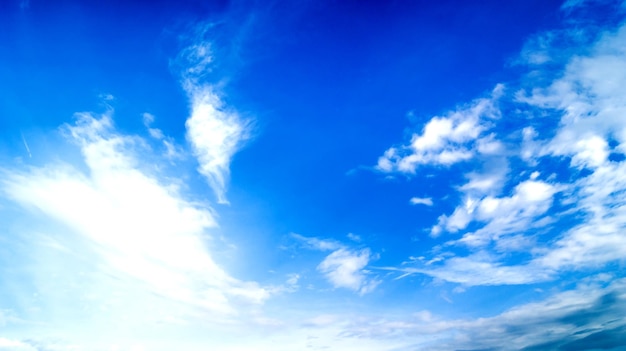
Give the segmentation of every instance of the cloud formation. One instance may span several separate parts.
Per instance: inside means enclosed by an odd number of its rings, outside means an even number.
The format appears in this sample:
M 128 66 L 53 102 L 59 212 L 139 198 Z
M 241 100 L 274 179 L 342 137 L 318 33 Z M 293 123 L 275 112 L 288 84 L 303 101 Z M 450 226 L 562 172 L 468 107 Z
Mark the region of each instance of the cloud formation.
M 431 198 L 424 198 L 414 197 L 410 199 L 410 203 L 414 205 L 420 205 L 433 206 L 433 202 Z
M 358 292 L 362 295 L 373 290 L 380 282 L 375 280 L 368 279 L 363 270 L 367 265 L 372 257 L 369 249 L 364 249 L 357 251 L 351 251 L 344 249 L 340 249 L 333 252 L 329 255 L 318 265 L 317 269 L 324 274 L 331 284 L 335 287 L 347 288 Z
M 370 248 L 355 249 L 335 240 L 324 239 L 303 236 L 292 232 L 290 236 L 305 244 L 305 248 L 321 251 L 332 251 L 317 267 L 317 271 L 323 274 L 329 283 L 335 288 L 344 288 L 352 290 L 362 295 L 373 291 L 380 282 L 380 281 L 370 276 L 373 275 L 366 268 L 371 260 L 378 256 L 372 254 Z M 349 233 L 348 238 L 356 242 L 361 240 L 353 234 Z
M 432 251 L 436 264 L 412 268 L 398 267 L 405 274 L 422 273 L 441 279 L 466 285 L 525 284 L 554 279 L 565 272 L 584 269 L 599 269 L 608 263 L 623 260 L 625 256 L 626 238 L 621 234 L 626 228 L 626 203 L 622 195 L 626 190 L 626 118 L 626 90 L 626 25 L 597 34 L 597 40 L 587 47 L 554 47 L 558 43 L 544 42 L 540 49 L 563 61 L 562 71 L 556 72 L 552 69 L 537 73 L 536 69 L 546 62 L 527 62 L 535 68 L 530 77 L 542 74 L 542 84 L 531 78 L 522 81 L 522 86 L 513 94 L 505 94 L 500 87 L 498 96 L 501 106 L 495 104 L 494 96 L 477 100 L 466 108 L 455 112 L 446 117 L 435 117 L 426 123 L 421 133 L 413 135 L 410 146 L 390 149 L 379 159 L 378 168 L 385 172 L 413 173 L 423 164 L 446 164 L 441 157 L 444 152 L 461 151 L 469 157 L 481 153 L 490 155 L 482 158 L 492 165 L 465 173 L 468 182 L 457 187 L 461 200 L 452 213 L 440 215 L 430 231 L 432 237 L 447 235 L 452 238 Z M 524 111 L 537 117 L 529 118 L 516 130 L 503 132 L 496 117 L 517 112 Z M 461 256 L 445 249 L 460 246 L 469 250 L 469 254 Z M 558 54 L 559 49 L 571 52 L 578 49 L 579 55 Z M 565 163 L 562 169 L 552 169 L 545 165 Z M 508 259 L 513 252 L 523 255 L 516 260 Z M 574 31 L 563 35 L 577 36 L 580 32 Z M 522 54 L 531 55 L 531 45 Z M 558 123 L 551 122 L 546 118 L 554 118 Z M 574 38 L 569 42 L 584 42 Z
M 242 118 L 231 108 L 225 104 L 219 94 L 218 85 L 214 82 L 208 82 L 205 77 L 212 69 L 213 59 L 210 41 L 205 40 L 203 35 L 192 38 L 193 43 L 184 49 L 177 60 L 182 61 L 182 85 L 189 97 L 191 112 L 185 123 L 187 130 L 187 138 L 199 163 L 198 171 L 205 177 L 216 195 L 218 203 L 228 204 L 226 193 L 230 172 L 230 164 L 233 157 L 250 135 L 250 121 Z
M 471 159 L 477 153 L 492 153 L 498 144 L 489 140 L 489 136 L 479 137 L 485 131 L 489 129 L 491 120 L 498 118 L 499 114 L 496 103 L 505 87 L 499 85 L 493 89 L 491 97 L 476 100 L 470 104 L 448 114 L 442 117 L 434 117 L 425 124 L 421 133 L 413 133 L 409 145 L 389 148 L 378 161 L 377 168 L 384 172 L 392 172 L 415 173 L 417 168 L 422 165 L 442 165 L 446 166 Z
M 229 276 L 213 259 L 208 250 L 208 241 L 211 229 L 218 225 L 210 207 L 185 200 L 176 182 L 165 182 L 144 161 L 149 147 L 142 137 L 119 134 L 115 129 L 110 115 L 95 116 L 88 113 L 77 114 L 77 124 L 64 126 L 65 134 L 81 151 L 86 169 L 60 162 L 23 169 L 2 169 L 3 178 L 0 184 L 2 192 L 9 198 L 26 208 L 69 228 L 73 234 L 68 236 L 55 225 L 40 239 L 56 245 L 44 245 L 50 250 L 62 250 L 72 253 L 89 253 L 97 270 L 90 279 L 96 280 L 109 274 L 136 285 L 145 286 L 146 292 L 210 313 L 229 315 L 238 314 L 237 303 L 258 304 L 269 298 L 269 292 L 255 283 L 240 281 Z M 143 154 L 142 159 L 137 156 L 139 151 Z

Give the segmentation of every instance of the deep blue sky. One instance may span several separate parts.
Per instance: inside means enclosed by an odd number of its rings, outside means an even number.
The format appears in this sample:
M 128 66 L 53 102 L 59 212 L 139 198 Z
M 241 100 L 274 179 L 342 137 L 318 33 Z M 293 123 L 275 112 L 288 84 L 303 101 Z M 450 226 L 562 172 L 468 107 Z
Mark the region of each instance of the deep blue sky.
M 10 0 L 0 3 L 0 330 L 0 350 L 206 350 L 285 350 L 325 348 L 347 350 L 590 349 L 602 339 L 603 349 L 622 350 L 626 288 L 623 266 L 626 253 L 626 118 L 626 52 L 625 5 L 614 1 L 302 1 L 282 2 L 156 1 L 150 2 Z

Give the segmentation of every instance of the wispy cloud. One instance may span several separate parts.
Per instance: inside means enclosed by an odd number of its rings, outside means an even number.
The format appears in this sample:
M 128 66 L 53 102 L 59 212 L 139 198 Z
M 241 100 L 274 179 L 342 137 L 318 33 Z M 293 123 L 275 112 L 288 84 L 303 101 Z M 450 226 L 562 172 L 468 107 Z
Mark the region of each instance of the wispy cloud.
M 606 277 L 583 282 L 576 289 L 559 292 L 544 300 L 520 305 L 493 316 L 473 319 L 444 319 L 428 311 L 418 311 L 409 318 L 402 319 L 378 318 L 365 318 L 344 324 L 341 335 L 365 339 L 403 340 L 404 345 L 394 349 L 401 350 L 429 349 L 454 350 L 464 349 L 479 350 L 536 350 L 553 349 L 557 350 L 592 349 L 598 346 L 598 340 L 606 340 L 605 349 L 618 350 L 623 346 L 623 340 L 620 336 L 626 326 L 621 315 L 625 309 L 624 290 L 624 280 L 618 280 L 607 286 L 605 282 Z M 344 320 L 340 319 L 334 322 L 338 328 Z
M 321 251 L 333 251 L 317 266 L 317 270 L 336 288 L 345 288 L 353 290 L 362 295 L 374 290 L 380 281 L 375 279 L 371 273 L 365 270 L 370 261 L 378 256 L 372 254 L 369 248 L 358 249 L 354 249 L 336 240 L 324 239 L 313 237 L 306 237 L 292 232 L 290 236 L 305 244 L 305 248 Z M 360 242 L 360 238 L 351 233 L 347 237 L 356 242 Z
M 217 82 L 207 82 L 205 77 L 211 71 L 214 58 L 210 42 L 204 38 L 204 31 L 200 30 L 201 35 L 192 38 L 192 43 L 181 52 L 178 59 L 178 63 L 181 68 L 182 85 L 189 97 L 191 113 L 185 124 L 187 129 L 187 138 L 200 165 L 198 170 L 204 176 L 215 193 L 218 202 L 224 204 L 228 203 L 226 192 L 230 174 L 230 164 L 233 156 L 250 136 L 250 121 L 240 117 L 234 109 L 226 105 L 220 95 Z
M 554 272 L 539 266 L 531 265 L 506 265 L 500 261 L 500 255 L 493 255 L 483 251 L 464 257 L 455 257 L 447 258 L 439 256 L 427 262 L 421 267 L 378 267 L 378 269 L 400 272 L 401 274 L 398 279 L 417 274 L 422 274 L 434 277 L 441 280 L 461 284 L 465 286 L 515 285 L 528 284 L 547 281 L 554 278 Z
M 410 203 L 414 205 L 420 205 L 433 206 L 433 202 L 431 198 L 424 198 L 414 197 L 410 199 Z
M 161 141 L 165 150 L 163 154 L 166 158 L 171 160 L 183 158 L 185 154 L 181 147 L 177 145 L 176 141 L 171 137 L 165 135 L 161 129 L 152 127 L 152 125 L 155 119 L 155 116 L 147 112 L 142 115 L 143 122 L 148 131 L 150 136 L 155 139 Z
M 231 277 L 216 264 L 206 246 L 205 241 L 210 229 L 217 226 L 212 210 L 207 206 L 186 200 L 180 193 L 176 184 L 164 182 L 155 171 L 144 162 L 148 151 L 142 137 L 123 135 L 117 132 L 109 115 L 97 116 L 83 112 L 77 116 L 77 123 L 64 128 L 66 136 L 80 148 L 87 170 L 65 163 L 53 163 L 40 167 L 2 170 L 1 190 L 10 199 L 31 210 L 35 217 L 39 213 L 71 229 L 71 236 L 53 227 L 47 235 L 63 245 L 71 253 L 89 253 L 95 266 L 101 271 L 90 279 L 107 281 L 106 272 L 129 282 L 129 286 L 144 285 L 148 294 L 152 293 L 172 301 L 213 313 L 232 315 L 238 313 L 237 303 L 258 304 L 268 298 L 269 292 L 254 282 L 243 282 Z M 143 154 L 142 158 L 138 157 L 139 151 Z
M 32 158 L 32 156 L 30 148 L 23 133 L 21 133 L 21 137 L 23 142 L 23 144 L 26 150 L 29 157 L 30 158 Z
M 308 237 L 295 233 L 290 233 L 290 236 L 304 244 L 307 248 L 317 250 L 324 251 L 328 251 L 337 250 L 344 247 L 344 245 L 338 241 L 330 239 L 322 239 L 315 237 Z
M 347 288 L 358 292 L 362 295 L 373 290 L 380 282 L 376 280 L 368 279 L 363 269 L 367 266 L 372 256 L 369 249 L 364 249 L 356 251 L 352 251 L 344 249 L 339 249 L 329 255 L 318 265 L 317 269 L 326 276 L 329 281 L 335 287 Z
M 589 45 L 579 40 L 579 48 L 561 47 L 558 41 L 545 41 L 540 47 L 529 45 L 522 54 L 531 56 L 533 47 L 540 51 L 548 51 L 563 64 L 560 72 L 551 68 L 537 73 L 536 62 L 525 62 L 534 68 L 515 94 L 498 94 L 498 100 L 508 109 L 501 111 L 492 98 L 478 99 L 468 108 L 444 117 L 435 117 L 426 124 L 421 134 L 414 134 L 411 145 L 403 148 L 405 154 L 398 154 L 398 148 L 390 148 L 379 161 L 379 169 L 388 172 L 415 172 L 419 164 L 442 163 L 437 157 L 441 151 L 462 149 L 475 156 L 480 148 L 492 150 L 486 167 L 466 173 L 467 183 L 458 187 L 461 200 L 452 213 L 442 214 L 431 228 L 431 235 L 437 237 L 443 234 L 458 235 L 437 250 L 462 245 L 471 251 L 463 258 L 452 253 L 430 268 L 420 261 L 415 268 L 401 267 L 403 274 L 419 273 L 467 285 L 522 284 L 553 279 L 563 273 L 572 270 L 601 268 L 609 262 L 624 260 L 626 241 L 621 233 L 626 229 L 626 202 L 622 196 L 626 189 L 626 118 L 626 92 L 626 25 L 599 34 L 596 41 Z M 507 152 L 503 143 L 494 138 L 500 120 L 491 118 L 488 125 L 483 118 L 484 110 L 495 116 L 513 111 L 524 111 L 545 120 L 530 119 L 516 131 L 508 131 Z M 504 253 L 528 253 L 522 261 L 511 262 Z M 575 217 L 583 223 L 551 225 L 558 220 Z M 545 164 L 564 161 L 566 165 L 564 170 L 546 168 Z M 553 240 L 537 239 L 539 230 L 544 235 L 551 235 Z M 547 123 L 545 115 L 551 116 L 560 123 Z M 518 157 L 526 162 L 519 166 Z M 432 253 L 440 258 L 441 251 Z M 483 135 L 490 129 L 490 136 Z

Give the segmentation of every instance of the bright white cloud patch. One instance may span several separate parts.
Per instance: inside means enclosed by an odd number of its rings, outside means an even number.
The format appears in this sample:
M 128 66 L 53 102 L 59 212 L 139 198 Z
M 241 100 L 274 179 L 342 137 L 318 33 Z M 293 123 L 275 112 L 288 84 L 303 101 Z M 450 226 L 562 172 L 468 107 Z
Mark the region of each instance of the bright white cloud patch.
M 333 252 L 329 255 L 318 265 L 317 269 L 324 274 L 331 284 L 335 287 L 346 288 L 357 291 L 362 295 L 373 290 L 379 282 L 374 280 L 367 279 L 366 273 L 364 269 L 367 265 L 372 257 L 369 249 L 365 249 L 357 251 L 352 251 L 345 249 L 340 249 Z
M 566 267 L 570 268 L 597 267 L 612 260 L 621 260 L 625 257 L 626 238 L 622 235 L 626 227 L 626 201 L 622 195 L 626 190 L 626 164 L 623 158 L 609 159 L 611 152 L 622 156 L 626 151 L 626 63 L 626 25 L 613 32 L 604 33 L 587 55 L 574 58 L 567 65 L 564 75 L 544 89 L 536 89 L 530 97 L 522 100 L 534 106 L 555 109 L 564 113 L 554 139 L 536 141 L 542 146 L 535 156 L 570 157 L 570 166 L 575 169 L 586 168 L 592 171 L 590 175 L 581 178 L 569 186 L 579 212 L 585 216 L 585 221 L 562 235 L 552 250 L 537 260 L 548 267 Z M 611 146 L 609 140 L 615 141 Z
M 230 164 L 233 156 L 249 136 L 249 121 L 244 120 L 233 110 L 225 105 L 218 93 L 215 86 L 203 81 L 203 77 L 211 70 L 212 56 L 210 45 L 202 40 L 198 43 L 194 43 L 181 53 L 180 59 L 185 61 L 185 69 L 182 73 L 183 80 L 182 84 L 189 96 L 191 113 L 185 124 L 187 129 L 187 138 L 200 165 L 198 170 L 204 176 L 215 193 L 219 203 L 229 203 L 225 195 L 230 174 Z
M 433 206 L 433 202 L 431 198 L 424 198 L 414 197 L 410 199 L 410 203 L 414 205 L 420 205 Z
M 89 114 L 80 114 L 76 125 L 65 127 L 67 136 L 79 146 L 87 167 L 86 171 L 65 163 L 52 163 L 44 166 L 24 169 L 4 169 L 0 184 L 4 193 L 11 199 L 29 209 L 36 210 L 72 230 L 72 236 L 59 232 L 50 232 L 45 236 L 55 239 L 56 245 L 71 253 L 89 252 L 97 268 L 121 279 L 144 285 L 149 292 L 173 301 L 211 313 L 226 314 L 238 313 L 237 303 L 262 303 L 268 296 L 268 292 L 255 283 L 243 282 L 231 277 L 215 263 L 208 250 L 206 237 L 216 225 L 211 209 L 185 200 L 175 184 L 163 183 L 136 155 L 137 151 L 147 152 L 147 146 L 141 138 L 117 134 L 108 115 L 96 117 Z
M 38 350 L 34 347 L 25 343 L 20 341 L 3 338 L 0 337 L 0 350 L 13 351 L 36 351 Z
M 391 172 L 395 171 L 409 173 L 414 173 L 419 165 L 449 165 L 471 159 L 478 152 L 490 153 L 499 147 L 490 140 L 492 136 L 479 139 L 479 135 L 489 128 L 489 120 L 497 118 L 499 111 L 496 107 L 496 103 L 504 88 L 503 86 L 498 86 L 494 89 L 492 97 L 478 100 L 468 106 L 450 113 L 444 117 L 434 117 L 424 126 L 421 134 L 414 133 L 408 146 L 394 147 L 389 149 L 379 158 L 377 168 L 384 172 Z

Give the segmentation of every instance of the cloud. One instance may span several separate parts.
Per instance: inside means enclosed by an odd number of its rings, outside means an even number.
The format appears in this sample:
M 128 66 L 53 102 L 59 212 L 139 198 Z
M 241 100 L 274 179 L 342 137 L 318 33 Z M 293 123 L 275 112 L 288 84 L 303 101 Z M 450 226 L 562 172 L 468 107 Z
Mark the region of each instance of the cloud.
M 403 274 L 395 279 L 399 279 L 416 274 L 424 274 L 445 281 L 461 284 L 465 286 L 515 285 L 535 283 L 551 280 L 554 276 L 553 272 L 536 266 L 528 265 L 507 265 L 499 262 L 499 256 L 492 255 L 484 251 L 463 257 L 455 257 L 447 258 L 439 256 L 429 261 L 422 267 L 378 267 L 379 269 L 399 272 Z
M 355 242 L 361 242 L 362 240 L 362 238 L 358 235 L 353 233 L 349 233 L 345 236 L 347 236 L 347 238 Z
M 434 348 L 441 350 L 537 350 L 551 349 L 558 350 L 591 349 L 600 345 L 592 343 L 606 336 L 602 343 L 606 349 L 618 350 L 623 344 L 623 339 L 617 335 L 626 328 L 626 324 L 622 316 L 626 308 L 624 279 L 616 280 L 607 286 L 600 280 L 582 281 L 575 289 L 558 292 L 547 298 L 537 302 L 522 304 L 492 316 L 469 319 L 444 319 L 428 311 L 419 311 L 403 319 L 395 319 L 384 317 L 373 317 L 353 320 L 343 325 L 342 335 L 363 339 L 403 340 L 404 345 L 397 350 L 429 349 Z M 339 325 L 341 320 L 334 322 Z
M 472 233 L 466 233 L 459 242 L 469 245 L 484 245 L 493 240 L 499 240 L 503 235 L 522 232 L 541 225 L 540 216 L 544 215 L 551 207 L 554 195 L 557 191 L 558 187 L 541 181 L 527 180 L 515 186 L 514 193 L 509 197 L 496 197 L 488 196 L 468 206 L 457 208 L 455 214 L 460 211 L 477 220 L 488 224 Z M 450 218 L 442 217 L 442 222 L 449 226 L 446 222 L 455 217 Z M 453 229 L 464 229 L 457 226 Z
M 544 88 L 537 88 L 521 100 L 536 108 L 555 110 L 562 114 L 559 126 L 554 137 L 546 140 L 535 140 L 534 157 L 568 158 L 572 170 L 587 169 L 590 174 L 577 180 L 570 185 L 568 190 L 575 204 L 575 210 L 585 221 L 564 232 L 555 243 L 554 248 L 536 260 L 549 267 L 568 267 L 575 270 L 584 267 L 598 267 L 606 262 L 623 259 L 626 240 L 621 234 L 626 227 L 626 202 L 621 195 L 626 191 L 626 164 L 623 159 L 611 159 L 611 155 L 624 155 L 626 151 L 626 121 L 623 117 L 626 113 L 626 61 L 626 24 L 616 30 L 605 32 L 589 50 L 587 55 L 572 58 L 565 68 L 563 75 Z
M 208 313 L 223 315 L 235 315 L 240 312 L 238 306 L 260 304 L 269 297 L 268 291 L 255 283 L 240 281 L 228 275 L 213 259 L 207 248 L 209 231 L 217 227 L 213 211 L 207 206 L 184 199 L 177 183 L 163 180 L 151 165 L 147 142 L 140 137 L 119 134 L 115 129 L 110 115 L 97 116 L 87 113 L 77 114 L 77 124 L 65 126 L 63 130 L 68 139 L 80 148 L 85 167 L 58 162 L 24 169 L 3 169 L 0 189 L 7 197 L 31 212 L 34 218 L 49 219 L 62 226 L 52 225 L 41 236 L 49 238 L 60 245 L 42 245 L 41 266 L 63 266 L 64 261 L 71 262 L 76 255 L 89 255 L 89 269 L 93 269 L 91 280 L 117 286 L 123 281 L 148 295 L 153 294 L 164 299 Z M 54 255 L 55 259 L 49 262 L 44 260 L 59 247 L 64 248 L 65 256 Z M 38 240 L 38 236 L 22 237 L 27 242 Z M 79 285 L 75 294 L 87 293 Z M 110 281 L 110 276 L 117 277 L 118 281 Z M 74 274 L 67 270 L 68 277 Z
M 346 288 L 357 292 L 362 295 L 369 292 L 373 291 L 380 282 L 375 279 L 367 279 L 368 273 L 365 268 L 373 257 L 369 248 L 359 249 L 351 249 L 346 245 L 338 241 L 313 237 L 306 237 L 292 232 L 290 236 L 305 244 L 306 248 L 319 251 L 333 251 L 317 266 L 317 270 L 324 275 L 327 280 L 336 288 Z M 357 243 L 361 238 L 351 233 L 347 237 Z
M 445 117 L 436 117 L 426 124 L 421 134 L 414 134 L 411 145 L 402 150 L 391 147 L 379 161 L 379 169 L 388 172 L 414 172 L 421 164 L 443 164 L 437 158 L 440 152 L 447 150 L 464 150 L 476 155 L 483 151 L 475 164 L 466 166 L 476 168 L 465 174 L 466 183 L 458 186 L 460 201 L 451 213 L 442 214 L 431 228 L 431 236 L 438 237 L 444 233 L 458 236 L 431 251 L 437 265 L 431 266 L 415 261 L 416 267 L 401 267 L 397 269 L 404 274 L 426 274 L 437 278 L 467 285 L 523 284 L 554 279 L 570 271 L 603 269 L 607 263 L 625 260 L 626 238 L 622 234 L 626 228 L 626 202 L 623 195 L 626 191 L 626 87 L 626 25 L 620 24 L 617 28 L 599 33 L 594 42 L 570 39 L 567 43 L 577 42 L 578 47 L 560 46 L 564 40 L 548 40 L 526 46 L 521 56 L 533 55 L 533 50 L 548 52 L 553 59 L 552 67 L 540 70 L 537 62 L 526 62 L 533 70 L 521 81 L 519 90 L 511 96 L 499 94 L 499 108 L 492 99 L 478 99 L 467 108 Z M 489 115 L 524 113 L 524 122 L 498 140 L 494 133 L 503 133 L 498 119 L 482 119 L 483 111 L 491 111 Z M 444 257 L 441 252 L 460 245 L 469 250 L 465 257 L 451 251 Z M 512 260 L 511 253 L 524 256 Z M 435 156 L 425 157 L 431 150 Z M 519 165 L 518 157 L 526 162 Z M 572 33 L 559 35 L 574 37 Z M 465 122 L 468 128 L 459 128 Z M 562 68 L 554 69 L 561 62 Z
M 327 239 L 322 239 L 314 237 L 308 237 L 295 233 L 290 233 L 291 237 L 305 244 L 307 248 L 315 250 L 324 251 L 330 251 L 339 249 L 344 248 L 343 244 L 335 240 Z
M 240 117 L 236 111 L 226 106 L 219 93 L 217 84 L 204 81 L 211 69 L 213 61 L 211 43 L 203 39 L 204 33 L 193 38 L 193 43 L 183 50 L 179 56 L 178 60 L 181 67 L 182 85 L 189 97 L 191 113 L 185 123 L 187 130 L 187 138 L 199 163 L 198 171 L 205 177 L 216 195 L 218 203 L 227 204 L 226 191 L 230 173 L 230 164 L 234 155 L 242 146 L 244 141 L 250 137 L 250 121 Z
M 0 337 L 0 350 L 15 351 L 36 351 L 38 350 L 34 347 L 26 343 L 19 341 Z
M 367 279 L 364 269 L 367 265 L 372 257 L 369 249 L 364 249 L 357 251 L 352 251 L 345 249 L 340 249 L 333 252 L 329 255 L 319 264 L 317 268 L 328 280 L 335 288 L 347 288 L 363 294 L 370 292 L 379 284 L 379 281 Z
M 410 199 L 410 203 L 414 205 L 420 205 L 433 206 L 433 202 L 431 198 L 424 198 L 414 197 Z
M 186 88 L 191 96 L 191 116 L 186 120 L 187 137 L 191 144 L 194 153 L 200 164 L 199 172 L 206 177 L 217 197 L 219 203 L 228 203 L 225 194 L 230 171 L 230 163 L 234 154 L 241 146 L 242 142 L 248 138 L 248 123 L 244 121 L 235 113 L 225 109 L 222 102 L 210 86 L 199 87 L 193 86 Z
M 331 314 L 321 313 L 290 323 L 291 328 L 272 336 L 273 345 L 269 345 L 268 337 L 258 340 L 249 341 L 248 347 L 232 348 L 244 350 L 289 350 L 310 348 L 384 350 L 404 351 L 433 349 L 442 350 L 571 350 L 601 348 L 618 351 L 623 347 L 623 333 L 626 323 L 622 317 L 626 311 L 626 281 L 606 275 L 599 275 L 578 281 L 577 285 L 570 289 L 557 291 L 537 301 L 525 303 L 489 315 L 459 318 L 447 318 L 428 310 L 407 310 L 405 314 L 339 312 Z
M 626 239 L 623 234 L 626 227 L 626 200 L 622 197 L 626 190 L 626 163 L 622 161 L 618 163 L 614 162 L 601 166 L 590 175 L 578 181 L 575 185 L 578 197 L 577 202 L 577 209 L 586 216 L 584 223 L 577 225 L 565 232 L 555 243 L 553 249 L 536 259 L 544 266 L 574 269 L 579 269 L 587 267 L 600 267 L 607 262 L 623 260 L 626 255 Z
M 181 147 L 177 145 L 174 139 L 168 136 L 165 136 L 161 129 L 155 128 L 151 126 L 155 119 L 155 116 L 147 112 L 142 115 L 144 125 L 147 129 L 151 137 L 157 140 L 161 141 L 165 149 L 165 153 L 163 154 L 166 158 L 170 160 L 179 159 L 184 157 L 184 152 Z
M 422 165 L 449 165 L 473 158 L 477 152 L 491 153 L 498 147 L 496 143 L 490 142 L 491 136 L 479 138 L 482 133 L 490 128 L 488 121 L 498 117 L 500 113 L 495 103 L 502 93 L 504 86 L 498 85 L 494 89 L 490 98 L 479 99 L 464 108 L 449 113 L 444 117 L 435 117 L 425 124 L 421 134 L 414 133 L 409 145 L 389 148 L 379 160 L 377 167 L 380 171 L 389 172 L 415 173 L 416 169 Z

